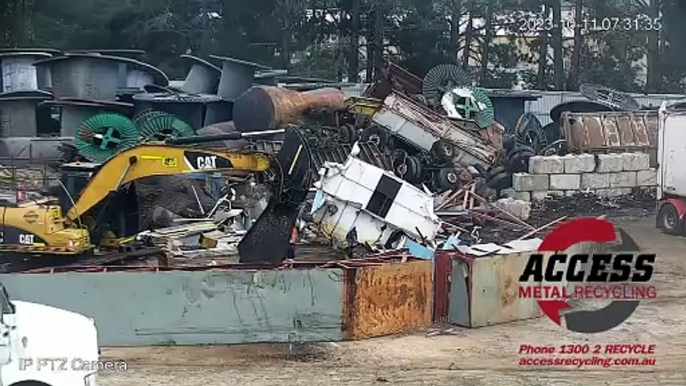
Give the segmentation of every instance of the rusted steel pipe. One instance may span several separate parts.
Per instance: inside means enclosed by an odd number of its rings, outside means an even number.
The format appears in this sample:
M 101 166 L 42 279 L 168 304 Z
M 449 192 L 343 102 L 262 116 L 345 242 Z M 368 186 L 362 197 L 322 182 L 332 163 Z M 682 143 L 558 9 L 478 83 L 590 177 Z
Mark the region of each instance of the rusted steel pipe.
M 256 131 L 276 129 L 288 124 L 297 123 L 306 111 L 319 110 L 345 110 L 345 95 L 340 89 L 326 88 L 305 92 L 301 92 L 270 86 L 254 86 L 244 93 L 235 101 L 233 109 L 233 117 L 235 126 L 238 131 Z

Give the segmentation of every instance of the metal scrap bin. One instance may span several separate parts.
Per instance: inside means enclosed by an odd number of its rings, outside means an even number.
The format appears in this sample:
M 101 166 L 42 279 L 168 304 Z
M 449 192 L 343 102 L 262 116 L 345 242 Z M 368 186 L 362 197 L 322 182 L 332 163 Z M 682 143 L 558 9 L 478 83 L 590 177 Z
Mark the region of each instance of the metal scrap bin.
M 354 340 L 380 336 L 404 333 L 416 328 L 428 327 L 432 320 L 433 296 L 432 264 L 430 260 L 415 260 L 404 263 L 395 263 L 364 267 L 345 271 L 345 285 L 343 313 L 343 328 L 345 338 Z
M 436 312 L 435 321 L 448 321 L 452 324 L 471 328 L 487 326 L 540 317 L 542 314 L 535 299 L 519 299 L 519 278 L 532 252 L 501 254 L 479 257 L 470 256 L 455 252 L 441 252 L 436 254 Z
M 268 268 L 241 264 L 209 267 L 144 267 L 130 266 L 49 268 L 21 274 L 2 274 L 0 279 L 14 297 L 85 314 L 96 320 L 102 346 L 137 346 L 308 342 L 355 340 L 407 332 L 430 325 L 432 304 L 432 261 L 395 257 L 325 262 L 297 262 L 287 265 Z

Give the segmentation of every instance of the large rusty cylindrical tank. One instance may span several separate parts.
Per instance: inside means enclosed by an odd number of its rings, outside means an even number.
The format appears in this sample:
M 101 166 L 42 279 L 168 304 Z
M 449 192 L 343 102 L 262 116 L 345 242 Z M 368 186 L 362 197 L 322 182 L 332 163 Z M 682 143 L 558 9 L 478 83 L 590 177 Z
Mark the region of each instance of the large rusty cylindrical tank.
M 345 110 L 345 97 L 343 91 L 332 88 L 326 88 L 304 92 L 299 92 L 283 88 L 268 86 L 254 86 L 244 93 L 235 101 L 233 108 L 233 118 L 236 129 L 241 132 L 260 131 L 276 129 L 288 124 L 297 123 L 305 112 L 311 110 Z

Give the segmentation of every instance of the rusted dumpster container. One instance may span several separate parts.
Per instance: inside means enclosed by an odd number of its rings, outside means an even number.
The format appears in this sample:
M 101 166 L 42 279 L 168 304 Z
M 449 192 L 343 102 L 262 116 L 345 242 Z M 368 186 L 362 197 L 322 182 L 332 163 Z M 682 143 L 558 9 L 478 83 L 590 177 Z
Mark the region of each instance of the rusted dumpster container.
M 455 252 L 438 252 L 435 258 L 435 310 L 434 319 L 438 322 L 448 322 L 456 325 L 473 328 L 499 324 L 540 317 L 542 314 L 535 299 L 519 298 L 519 277 L 523 271 L 532 252 L 501 253 L 484 256 L 477 256 Z
M 588 152 L 592 151 L 635 150 L 649 150 L 657 147 L 657 136 L 658 118 L 657 111 L 633 111 L 631 112 L 606 112 L 578 113 L 566 112 L 562 114 L 562 122 L 569 150 Z

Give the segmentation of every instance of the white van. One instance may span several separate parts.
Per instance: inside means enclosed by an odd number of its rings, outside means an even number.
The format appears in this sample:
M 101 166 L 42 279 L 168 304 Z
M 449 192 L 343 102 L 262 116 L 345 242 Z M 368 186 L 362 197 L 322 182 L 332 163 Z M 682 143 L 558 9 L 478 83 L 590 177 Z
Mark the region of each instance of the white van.
M 20 301 L 10 301 L 6 289 L 0 283 L 0 308 L 2 312 L 0 316 L 0 386 L 74 386 L 78 385 L 95 386 L 98 367 L 99 352 L 97 340 L 97 332 L 94 320 L 79 314 L 45 305 Z

